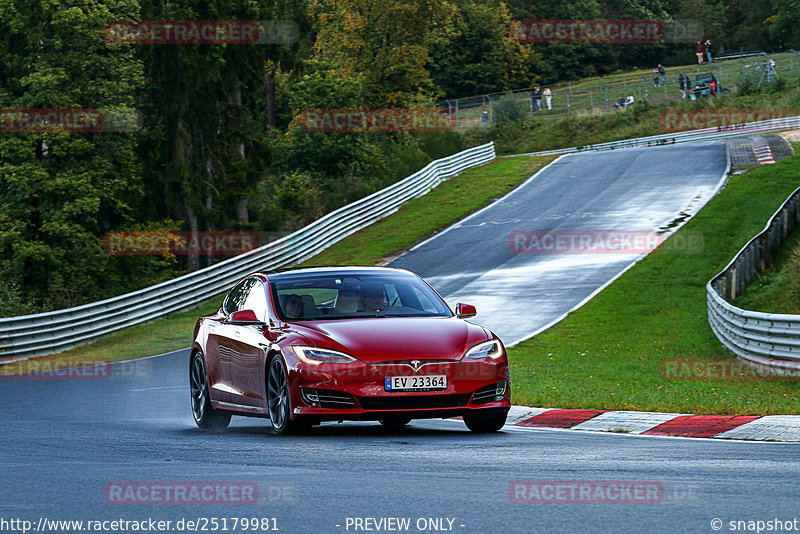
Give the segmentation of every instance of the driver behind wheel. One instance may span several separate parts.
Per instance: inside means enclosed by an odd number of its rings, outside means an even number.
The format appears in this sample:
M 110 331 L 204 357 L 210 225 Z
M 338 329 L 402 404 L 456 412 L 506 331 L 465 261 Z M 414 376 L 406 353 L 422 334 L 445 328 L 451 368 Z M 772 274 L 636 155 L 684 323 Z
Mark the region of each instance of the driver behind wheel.
M 361 297 L 363 308 L 366 311 L 380 311 L 388 307 L 388 303 L 384 291 L 383 284 L 377 283 L 367 283 L 362 286 Z

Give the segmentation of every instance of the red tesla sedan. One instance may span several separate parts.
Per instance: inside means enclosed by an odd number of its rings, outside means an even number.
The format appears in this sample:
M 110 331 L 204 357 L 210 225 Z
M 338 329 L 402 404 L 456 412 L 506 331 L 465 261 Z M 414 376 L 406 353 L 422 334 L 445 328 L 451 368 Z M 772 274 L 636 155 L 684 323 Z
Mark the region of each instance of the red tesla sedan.
M 203 428 L 226 428 L 232 415 L 268 417 L 276 433 L 303 431 L 323 421 L 377 420 L 386 425 L 406 425 L 413 419 L 462 417 L 468 428 L 476 432 L 494 432 L 503 427 L 510 407 L 508 362 L 502 341 L 487 329 L 463 320 L 476 314 L 475 307 L 458 303 L 454 314 L 440 296 L 418 276 L 400 269 L 359 267 L 301 269 L 269 274 L 255 273 L 236 283 L 216 313 L 199 318 L 195 328 L 189 368 L 192 412 L 197 425 Z

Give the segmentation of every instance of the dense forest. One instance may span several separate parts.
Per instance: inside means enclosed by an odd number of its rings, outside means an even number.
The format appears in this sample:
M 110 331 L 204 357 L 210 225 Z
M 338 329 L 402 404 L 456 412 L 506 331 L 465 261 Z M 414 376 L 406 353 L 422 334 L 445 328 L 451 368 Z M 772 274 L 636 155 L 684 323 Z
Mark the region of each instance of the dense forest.
M 139 127 L 112 131 L 19 131 L 0 127 L 0 305 L 6 315 L 18 315 L 76 305 L 136 289 L 220 259 L 206 256 L 110 255 L 104 249 L 104 236 L 110 232 L 225 231 L 285 232 L 301 227 L 324 213 L 404 177 L 433 159 L 469 146 L 469 132 L 317 132 L 304 129 L 299 118 L 309 108 L 431 108 L 436 100 L 509 90 L 609 73 L 623 68 L 692 62 L 693 44 L 526 44 L 511 39 L 508 28 L 515 19 L 644 19 L 700 21 L 717 51 L 745 49 L 781 50 L 799 46 L 800 0 L 571 0 L 556 3 L 533 0 L 295 0 L 233 2 L 228 0 L 152 2 L 145 0 L 80 1 L 5 0 L 0 3 L 0 109 L 95 109 L 135 111 Z M 134 44 L 110 40 L 105 29 L 109 21 L 159 21 L 224 20 L 291 21 L 296 39 L 252 44 Z

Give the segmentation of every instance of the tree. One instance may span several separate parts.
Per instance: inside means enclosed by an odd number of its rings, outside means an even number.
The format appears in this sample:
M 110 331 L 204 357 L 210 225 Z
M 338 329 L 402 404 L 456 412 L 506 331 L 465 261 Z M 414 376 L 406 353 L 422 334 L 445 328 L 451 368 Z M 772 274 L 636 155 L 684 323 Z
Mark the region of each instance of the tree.
M 5 298 L 22 302 L 27 309 L 48 309 L 69 306 L 92 300 L 108 291 L 115 260 L 103 252 L 103 233 L 129 219 L 140 192 L 134 133 L 26 131 L 2 133 L 0 142 L 0 276 L 14 294 Z M 0 109 L 69 108 L 132 108 L 134 92 L 142 83 L 142 65 L 131 52 L 107 43 L 103 35 L 104 22 L 138 11 L 135 1 L 122 0 L 103 3 L 75 0 L 67 8 L 51 1 L 31 1 L 0 4 L 0 81 Z
M 510 12 L 501 1 L 483 2 L 469 0 L 459 2 L 459 15 L 456 20 L 452 37 L 446 47 L 439 47 L 433 50 L 431 69 L 433 80 L 447 97 L 457 97 L 504 91 L 531 86 L 538 80 L 537 62 L 540 58 L 530 46 L 518 43 L 510 38 L 509 31 L 512 20 Z
M 373 107 L 403 107 L 428 100 L 436 94 L 427 69 L 432 47 L 447 42 L 456 10 L 443 0 L 398 0 L 388 3 L 383 0 L 313 0 L 312 5 L 319 28 L 314 49 L 314 57 L 335 67 L 342 76 L 352 76 L 360 73 L 365 76 L 364 91 L 365 105 Z

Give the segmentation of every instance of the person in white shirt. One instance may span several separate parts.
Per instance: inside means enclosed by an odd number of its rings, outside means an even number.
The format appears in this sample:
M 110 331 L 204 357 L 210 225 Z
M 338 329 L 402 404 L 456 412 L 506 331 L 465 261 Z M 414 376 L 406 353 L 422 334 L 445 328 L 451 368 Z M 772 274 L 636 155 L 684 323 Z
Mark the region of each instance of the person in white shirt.
M 546 104 L 548 110 L 552 109 L 551 98 L 552 98 L 552 94 L 550 89 L 549 88 L 545 88 L 542 94 L 545 98 Z
M 627 110 L 627 106 L 628 107 L 634 103 L 634 99 L 633 95 L 629 93 L 625 101 L 625 106 L 624 106 Z

